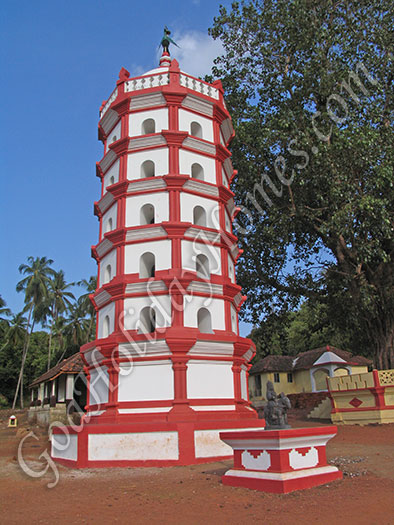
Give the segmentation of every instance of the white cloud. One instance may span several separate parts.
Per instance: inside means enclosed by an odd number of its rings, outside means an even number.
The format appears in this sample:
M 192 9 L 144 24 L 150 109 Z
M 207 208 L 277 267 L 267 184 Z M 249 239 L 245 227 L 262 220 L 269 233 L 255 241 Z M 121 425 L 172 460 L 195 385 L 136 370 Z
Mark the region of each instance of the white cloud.
M 196 31 L 190 31 L 185 33 L 179 33 L 175 32 L 172 36 L 173 40 L 178 44 L 179 48 L 173 45 L 170 46 L 170 52 L 172 57 L 177 59 L 180 65 L 180 69 L 193 76 L 202 77 L 207 74 L 210 74 L 214 59 L 223 53 L 223 48 L 220 40 L 214 40 L 208 35 L 202 32 Z

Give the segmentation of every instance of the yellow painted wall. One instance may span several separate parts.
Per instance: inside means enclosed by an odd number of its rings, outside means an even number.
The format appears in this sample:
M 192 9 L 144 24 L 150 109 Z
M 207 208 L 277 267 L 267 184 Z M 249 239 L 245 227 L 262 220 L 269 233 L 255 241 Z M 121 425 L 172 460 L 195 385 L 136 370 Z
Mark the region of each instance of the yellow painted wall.
M 316 369 L 313 373 L 313 375 L 315 383 L 315 387 L 317 391 L 320 391 L 327 390 L 327 384 L 326 380 L 329 376 L 329 370 L 322 368 L 320 369 Z
M 334 376 L 336 377 L 345 375 L 349 375 L 349 371 L 345 368 L 341 367 L 339 367 L 334 370 Z
M 359 365 L 360 366 L 351 366 L 351 374 L 357 374 L 368 373 L 368 368 L 367 366 L 363 366 Z
M 330 390 L 335 391 L 344 391 L 352 389 L 366 388 L 375 386 L 374 385 L 373 375 L 371 371 L 370 373 L 363 373 L 353 374 L 349 376 L 345 376 L 335 377 L 328 379 L 329 383 Z
M 297 390 L 296 391 L 297 393 L 312 392 L 312 389 L 310 375 L 310 371 L 308 370 L 297 370 L 294 374 L 295 378 L 295 382 Z

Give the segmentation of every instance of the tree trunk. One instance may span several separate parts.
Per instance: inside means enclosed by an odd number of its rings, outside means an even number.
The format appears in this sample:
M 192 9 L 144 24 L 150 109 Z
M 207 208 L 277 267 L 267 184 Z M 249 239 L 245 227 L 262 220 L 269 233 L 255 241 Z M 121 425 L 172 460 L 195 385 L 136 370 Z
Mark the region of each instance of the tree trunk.
M 52 339 L 53 325 L 54 321 L 52 320 L 49 337 L 48 351 L 48 355 L 47 372 L 50 368 L 51 356 L 51 343 Z
M 19 390 L 21 387 L 21 408 L 23 408 L 23 377 L 24 365 L 26 358 L 27 351 L 30 338 L 30 334 L 29 331 L 31 316 L 33 308 L 33 304 L 32 303 L 29 310 L 28 321 L 26 331 L 25 339 L 22 353 L 22 357 L 21 366 L 16 389 L 12 406 L 12 409 L 15 409 L 17 399 Z
M 31 335 L 32 334 L 35 322 L 33 320 L 30 331 L 27 341 L 27 345 L 24 357 L 23 363 L 23 367 L 20 386 L 20 401 L 21 409 L 25 408 L 24 407 L 24 402 L 23 398 L 24 392 L 23 393 L 24 379 L 23 373 L 24 371 L 24 366 L 29 346 Z
M 374 360 L 376 368 L 380 370 L 385 369 L 390 369 L 394 368 L 394 323 L 389 323 L 385 330 L 383 332 L 382 330 L 376 331 L 374 340 L 375 346 L 374 352 L 375 358 Z

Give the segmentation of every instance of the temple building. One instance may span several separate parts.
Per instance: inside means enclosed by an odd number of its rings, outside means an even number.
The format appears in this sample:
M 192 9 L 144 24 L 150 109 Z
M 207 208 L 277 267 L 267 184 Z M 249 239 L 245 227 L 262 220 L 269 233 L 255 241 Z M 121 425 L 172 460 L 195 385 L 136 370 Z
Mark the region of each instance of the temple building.
M 254 407 L 265 405 L 266 388 L 267 382 L 271 381 L 277 390 L 286 394 L 328 392 L 327 378 L 368 372 L 368 366 L 372 366 L 372 361 L 362 356 L 354 356 L 349 352 L 327 345 L 327 346 L 306 351 L 293 356 L 283 355 L 269 355 L 255 363 L 250 370 L 249 385 L 250 397 Z
M 175 465 L 198 463 L 232 457 L 232 448 L 219 439 L 219 432 L 225 430 L 262 428 L 264 424 L 250 406 L 248 391 L 248 368 L 255 351 L 252 341 L 239 335 L 238 312 L 245 298 L 236 282 L 235 265 L 240 252 L 231 226 L 237 211 L 230 185 L 235 173 L 231 163 L 228 146 L 234 134 L 230 116 L 226 108 L 220 81 L 209 84 L 182 71 L 165 48 L 158 67 L 134 79 L 122 67 L 115 89 L 100 108 L 99 135 L 104 147 L 104 157 L 96 164 L 102 194 L 94 206 L 99 222 L 99 242 L 91 248 L 98 265 L 98 287 L 92 298 L 97 314 L 97 339 L 81 348 L 88 384 L 86 412 L 80 427 L 53 429 L 52 456 L 60 462 L 78 467 Z

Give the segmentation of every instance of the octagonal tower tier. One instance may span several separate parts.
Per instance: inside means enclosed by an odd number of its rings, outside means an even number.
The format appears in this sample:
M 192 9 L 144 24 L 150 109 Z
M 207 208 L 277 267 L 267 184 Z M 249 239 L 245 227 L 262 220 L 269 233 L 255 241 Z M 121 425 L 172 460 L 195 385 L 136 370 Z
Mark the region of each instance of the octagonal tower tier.
M 97 339 L 81 348 L 88 379 L 87 413 L 78 432 L 70 431 L 70 446 L 62 448 L 62 432 L 54 431 L 52 457 L 65 463 L 81 466 L 190 464 L 232 456 L 232 450 L 219 439 L 219 431 L 263 427 L 249 403 L 247 380 L 249 362 L 254 354 L 253 343 L 238 334 L 238 311 L 244 299 L 235 280 L 235 264 L 240 252 L 232 228 L 232 221 L 237 211 L 230 185 L 234 173 L 227 147 L 234 134 L 230 117 L 225 105 L 220 80 L 210 84 L 180 71 L 178 63 L 164 51 L 159 67 L 137 78 L 129 78 L 129 73 L 122 68 L 115 89 L 100 111 L 99 138 L 104 142 L 104 155 L 96 168 L 102 184 L 101 198 L 94 206 L 100 222 L 99 243 L 91 249 L 98 264 L 98 289 L 92 297 L 97 313 Z

